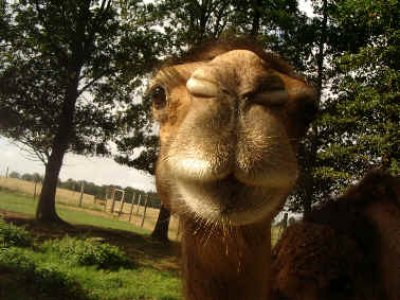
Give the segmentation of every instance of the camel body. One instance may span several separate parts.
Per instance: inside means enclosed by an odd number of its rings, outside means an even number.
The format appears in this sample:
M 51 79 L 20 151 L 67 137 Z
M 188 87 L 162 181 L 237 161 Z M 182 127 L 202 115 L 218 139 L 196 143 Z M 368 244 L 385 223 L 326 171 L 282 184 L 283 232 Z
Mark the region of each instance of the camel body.
M 400 299 L 400 179 L 392 176 L 382 171 L 372 171 L 358 184 L 352 187 L 342 196 L 335 200 L 331 200 L 315 210 L 301 222 L 290 226 L 284 234 L 274 249 L 272 261 L 272 299 L 307 300 L 377 300 L 382 299 L 393 300 Z

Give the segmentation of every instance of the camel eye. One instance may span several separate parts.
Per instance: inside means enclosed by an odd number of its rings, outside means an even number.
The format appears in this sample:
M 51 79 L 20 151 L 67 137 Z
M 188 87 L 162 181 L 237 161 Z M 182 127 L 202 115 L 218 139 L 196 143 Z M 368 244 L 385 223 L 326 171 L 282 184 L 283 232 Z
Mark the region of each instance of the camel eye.
M 153 106 L 157 109 L 161 109 L 165 107 L 167 102 L 167 98 L 166 93 L 164 88 L 160 86 L 155 86 L 155 87 L 151 89 L 148 93 L 148 96 L 151 101 Z

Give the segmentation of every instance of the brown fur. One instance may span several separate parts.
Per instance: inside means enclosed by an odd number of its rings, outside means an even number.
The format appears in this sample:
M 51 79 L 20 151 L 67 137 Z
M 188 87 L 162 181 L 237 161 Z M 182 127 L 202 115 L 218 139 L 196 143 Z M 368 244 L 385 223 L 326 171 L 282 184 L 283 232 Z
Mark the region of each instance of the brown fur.
M 270 231 L 271 219 L 282 206 L 296 179 L 297 169 L 296 153 L 299 140 L 303 135 L 316 111 L 314 92 L 289 66 L 273 54 L 267 53 L 253 43 L 232 40 L 207 45 L 192 51 L 181 59 L 172 59 L 155 75 L 150 89 L 164 88 L 168 100 L 163 108 L 153 106 L 154 117 L 160 124 L 160 155 L 157 163 L 156 174 L 157 189 L 164 204 L 181 217 L 183 228 L 182 244 L 184 287 L 185 298 L 192 300 L 246 299 L 263 300 L 268 296 L 270 253 Z M 273 105 L 271 101 L 279 101 L 284 98 L 283 104 Z
M 219 227 L 215 228 L 206 227 L 198 229 L 199 225 L 186 220 L 182 241 L 183 252 L 182 256 L 185 279 L 184 283 L 185 299 L 216 299 L 220 300 L 231 299 L 264 299 L 268 293 L 268 282 L 270 259 L 268 254 L 270 250 L 270 232 L 264 223 L 251 226 L 224 228 Z
M 360 183 L 350 188 L 343 196 L 336 200 L 332 200 L 314 211 L 302 222 L 289 227 L 273 251 L 273 299 L 310 300 L 348 299 L 357 300 L 399 299 L 400 280 L 400 180 L 381 171 L 372 171 Z

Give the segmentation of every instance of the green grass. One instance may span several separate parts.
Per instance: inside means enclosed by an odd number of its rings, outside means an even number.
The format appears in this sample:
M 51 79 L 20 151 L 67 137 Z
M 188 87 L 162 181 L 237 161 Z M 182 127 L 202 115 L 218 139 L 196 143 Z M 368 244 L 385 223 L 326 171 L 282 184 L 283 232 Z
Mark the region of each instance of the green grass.
M 18 194 L 13 192 L 8 191 L 4 189 L 0 189 L 0 209 L 9 211 L 18 212 L 30 215 L 34 215 L 37 202 L 32 199 L 32 197 L 29 197 L 22 194 Z
M 99 269 L 94 267 L 76 265 L 72 266 L 55 252 L 39 252 L 31 249 L 10 248 L 3 249 L 0 255 L 0 298 L 4 300 L 44 300 L 57 299 L 108 300 L 149 299 L 167 300 L 180 299 L 180 280 L 173 274 L 169 272 L 161 272 L 155 269 L 142 267 L 112 271 Z
M 146 261 L 142 261 L 141 256 L 132 256 L 132 252 L 124 252 L 125 247 L 128 242 L 132 244 L 131 240 L 124 242 L 120 247 L 110 243 L 104 238 L 89 235 L 90 232 L 80 233 L 75 237 L 61 237 L 54 239 L 53 230 L 45 228 L 41 229 L 27 226 L 25 230 L 18 226 L 5 223 L 0 219 L 0 256 L 0 299 L 5 300 L 126 300 L 176 300 L 181 299 L 181 285 L 178 273 L 170 269 L 160 269 L 159 266 L 164 258 L 150 253 L 153 248 L 149 239 L 144 239 L 136 242 L 136 251 L 143 250 L 147 243 Z M 8 192 L 0 191 L 0 209 L 8 210 L 30 214 L 34 214 L 34 204 L 30 198 Z M 67 221 L 72 222 L 73 218 L 84 217 L 83 221 L 77 219 L 77 223 L 106 223 L 121 229 L 121 224 L 109 223 L 107 219 L 89 215 L 84 212 L 71 210 L 61 207 L 59 210 Z M 120 235 L 113 236 L 113 231 L 107 231 L 107 236 L 112 240 Z M 154 252 L 162 251 L 163 255 L 168 255 L 167 248 L 163 247 Z M 48 232 L 49 239 L 42 240 L 42 235 Z M 88 221 L 89 216 L 94 219 Z
M 99 227 L 115 229 L 134 232 L 139 234 L 146 235 L 150 233 L 146 230 L 135 226 L 126 222 L 124 222 L 112 217 L 105 217 L 92 214 L 87 210 L 77 210 L 71 207 L 58 204 L 57 207 L 57 211 L 61 218 L 72 224 L 76 224 L 89 225 Z M 15 212 L 27 214 L 33 216 L 35 213 L 37 202 L 28 196 L 9 191 L 2 189 L 4 190 L 0 190 L 0 209 Z

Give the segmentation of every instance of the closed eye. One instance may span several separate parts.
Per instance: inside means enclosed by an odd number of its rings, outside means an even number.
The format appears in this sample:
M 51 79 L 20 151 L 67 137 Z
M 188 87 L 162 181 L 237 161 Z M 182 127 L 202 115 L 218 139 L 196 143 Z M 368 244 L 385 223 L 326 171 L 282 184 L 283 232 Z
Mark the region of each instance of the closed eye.
M 252 99 L 252 102 L 268 106 L 282 106 L 286 104 L 289 98 L 288 96 L 288 92 L 284 89 L 280 90 L 278 90 L 266 91 L 260 92 L 254 95 Z

